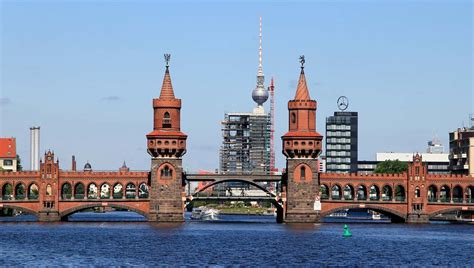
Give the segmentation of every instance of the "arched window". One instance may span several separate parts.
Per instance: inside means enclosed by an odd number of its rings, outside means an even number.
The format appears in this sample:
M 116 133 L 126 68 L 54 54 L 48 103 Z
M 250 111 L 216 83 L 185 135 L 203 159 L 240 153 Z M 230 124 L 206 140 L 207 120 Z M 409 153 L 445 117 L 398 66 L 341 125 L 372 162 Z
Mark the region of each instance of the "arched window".
M 33 183 L 29 187 L 29 191 L 28 198 L 33 200 L 37 200 L 39 196 L 39 189 L 37 185 Z
M 62 199 L 71 199 L 72 195 L 72 187 L 70 183 L 64 183 L 61 188 L 61 195 Z
M 48 196 L 52 195 L 52 188 L 50 184 L 48 184 L 46 188 L 46 195 Z
M 163 122 L 162 127 L 165 128 L 171 128 L 171 121 L 169 112 L 165 112 L 163 116 Z
M 116 184 L 115 185 L 113 189 L 113 198 L 115 199 L 119 199 L 123 197 L 123 188 L 122 184 L 118 183 Z
M 126 198 L 129 199 L 134 199 L 136 196 L 136 189 L 135 184 L 131 183 L 130 183 L 126 185 Z
M 15 199 L 21 200 L 26 198 L 26 186 L 23 184 L 21 183 L 17 185 L 15 191 Z
M 291 113 L 291 121 L 294 125 L 296 122 L 296 113 L 292 112 L 294 113 Z
M 84 199 L 85 193 L 85 191 L 84 184 L 80 183 L 77 183 L 75 186 L 74 194 L 74 198 L 77 199 Z
M 161 171 L 161 177 L 171 177 L 172 175 L 172 171 L 169 167 L 168 165 L 165 165 L 163 169 Z
M 303 166 L 301 166 L 300 171 L 300 178 L 301 180 L 305 180 L 306 174 L 305 175 L 306 171 L 306 168 Z
M 102 185 L 100 189 L 100 198 L 103 199 L 109 199 L 110 197 L 110 185 L 106 183 L 102 184 Z
M 147 184 L 145 183 L 141 183 L 139 187 L 139 198 L 148 198 L 149 196 L 149 189 Z
M 419 198 L 420 196 L 420 191 L 419 187 L 416 187 L 415 190 L 415 198 Z

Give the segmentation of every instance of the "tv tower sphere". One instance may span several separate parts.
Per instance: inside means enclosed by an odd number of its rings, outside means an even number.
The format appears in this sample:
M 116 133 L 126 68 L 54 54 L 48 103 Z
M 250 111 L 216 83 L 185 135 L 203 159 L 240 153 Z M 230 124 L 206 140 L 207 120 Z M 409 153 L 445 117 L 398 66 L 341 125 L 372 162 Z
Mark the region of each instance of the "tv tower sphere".
M 269 94 L 262 84 L 259 84 L 252 92 L 252 97 L 255 102 L 260 106 L 268 100 Z

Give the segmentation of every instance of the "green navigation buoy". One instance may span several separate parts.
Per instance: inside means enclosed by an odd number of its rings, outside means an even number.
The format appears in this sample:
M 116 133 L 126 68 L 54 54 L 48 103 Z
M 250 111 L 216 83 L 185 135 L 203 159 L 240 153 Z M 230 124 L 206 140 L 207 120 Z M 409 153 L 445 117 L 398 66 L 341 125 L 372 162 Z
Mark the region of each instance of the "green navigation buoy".
M 344 226 L 344 230 L 343 237 L 350 237 L 352 236 L 351 232 L 350 232 L 348 227 L 346 223 Z

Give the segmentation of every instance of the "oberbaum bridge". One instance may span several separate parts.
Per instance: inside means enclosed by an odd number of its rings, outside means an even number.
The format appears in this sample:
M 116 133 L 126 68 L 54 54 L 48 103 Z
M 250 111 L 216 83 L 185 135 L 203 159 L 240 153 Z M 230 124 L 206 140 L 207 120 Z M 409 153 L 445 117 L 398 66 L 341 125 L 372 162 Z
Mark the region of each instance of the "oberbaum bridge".
M 213 174 L 190 174 L 183 172 L 182 158 L 186 151 L 187 135 L 181 132 L 180 118 L 181 100 L 175 97 L 169 72 L 168 57 L 160 97 L 153 100 L 154 119 L 152 131 L 146 135 L 148 152 L 151 156 L 151 170 L 147 172 L 133 172 L 124 166 L 116 172 L 94 172 L 87 163 L 83 171 L 76 171 L 74 160 L 72 170 L 62 170 L 53 152 L 47 151 L 40 163 L 40 171 L 0 172 L 1 203 L 0 208 L 11 208 L 37 216 L 39 221 L 51 222 L 65 220 L 73 213 L 92 208 L 115 208 L 129 210 L 145 216 L 150 222 L 183 222 L 186 203 L 198 200 L 208 200 L 214 198 L 218 200 L 233 201 L 245 198 L 271 201 L 276 208 L 277 222 L 296 223 L 318 223 L 321 218 L 340 210 L 359 208 L 369 209 L 389 216 L 393 222 L 426 223 L 436 215 L 454 212 L 473 215 L 474 211 L 474 178 L 470 176 L 443 174 L 428 174 L 420 155 L 414 155 L 407 172 L 399 174 L 372 174 L 368 175 L 329 173 L 318 173 L 317 159 L 322 149 L 322 135 L 316 131 L 316 116 L 317 102 L 310 97 L 304 71 L 304 60 L 301 61 L 301 69 L 295 97 L 288 102 L 288 132 L 282 136 L 283 152 L 286 158 L 286 169 L 282 175 L 235 175 Z M 201 197 L 197 194 L 209 187 L 226 182 L 244 182 L 259 188 L 265 193 L 265 197 L 242 197 L 236 196 L 214 197 Z M 185 185 L 191 181 L 208 181 L 207 185 L 192 196 L 185 196 Z M 275 194 L 262 186 L 262 182 L 278 182 L 280 194 Z

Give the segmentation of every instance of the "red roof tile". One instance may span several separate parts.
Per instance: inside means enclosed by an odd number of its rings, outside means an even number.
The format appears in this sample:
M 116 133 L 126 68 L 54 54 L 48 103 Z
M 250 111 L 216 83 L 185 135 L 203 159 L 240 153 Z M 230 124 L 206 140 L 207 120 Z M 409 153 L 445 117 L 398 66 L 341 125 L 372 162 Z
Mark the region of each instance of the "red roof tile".
M 0 138 L 0 158 L 16 158 L 16 138 Z

